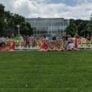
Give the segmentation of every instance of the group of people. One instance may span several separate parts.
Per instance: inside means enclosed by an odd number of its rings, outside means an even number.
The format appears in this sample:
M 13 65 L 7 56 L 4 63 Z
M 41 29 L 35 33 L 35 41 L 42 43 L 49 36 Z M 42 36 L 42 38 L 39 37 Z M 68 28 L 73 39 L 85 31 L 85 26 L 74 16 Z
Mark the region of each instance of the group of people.
M 29 36 L 22 36 L 12 37 L 8 37 L 0 36 L 0 51 L 15 51 L 17 47 L 22 47 L 20 48 L 26 47 L 30 48 L 31 45 L 33 46 L 35 41 L 34 42 L 34 38 L 33 40 L 31 36 L 31 41 Z M 31 43 L 32 43 L 33 44 L 31 44 Z
M 47 40 L 46 37 L 42 36 L 39 38 L 39 43 L 40 51 L 57 51 L 70 50 L 78 50 L 78 45 L 81 41 L 79 37 L 72 38 L 71 36 L 68 36 L 58 40 L 54 39 L 56 40 L 51 39 L 53 40 Z
M 42 36 L 37 37 L 29 36 L 21 36 L 15 37 L 13 38 L 12 36 L 12 38 L 0 36 L 0 50 L 5 51 L 15 51 L 16 49 L 16 47 L 25 48 L 23 47 L 28 48 L 32 47 L 30 48 L 37 46 L 39 47 L 39 51 L 56 51 L 71 50 L 78 50 L 78 44 L 81 43 L 80 37 L 74 37 L 74 38 L 69 35 L 65 37 L 62 37 L 62 39 L 58 39 L 58 40 L 54 37 L 55 39 L 52 38 L 51 40 L 47 39 L 47 37 L 42 35 Z
M 16 44 L 14 40 L 7 38 L 3 36 L 0 36 L 0 51 L 14 51 L 15 50 L 15 46 Z

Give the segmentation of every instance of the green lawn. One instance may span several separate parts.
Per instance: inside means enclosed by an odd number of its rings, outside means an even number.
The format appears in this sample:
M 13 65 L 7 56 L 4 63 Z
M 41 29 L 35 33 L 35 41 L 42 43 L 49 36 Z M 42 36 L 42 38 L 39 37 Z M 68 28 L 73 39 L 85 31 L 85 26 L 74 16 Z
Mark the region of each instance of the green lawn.
M 24 51 L 22 52 L 0 52 L 0 92 L 92 92 L 92 51 L 83 51 L 57 52 L 29 52 Z

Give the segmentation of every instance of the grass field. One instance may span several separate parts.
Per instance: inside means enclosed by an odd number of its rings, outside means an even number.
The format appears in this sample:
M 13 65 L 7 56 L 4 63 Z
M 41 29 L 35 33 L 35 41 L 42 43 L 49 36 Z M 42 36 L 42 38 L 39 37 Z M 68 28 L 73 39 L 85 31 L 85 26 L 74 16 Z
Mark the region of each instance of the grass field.
M 25 51 L 21 52 L 0 52 L 0 92 L 92 92 L 92 51 L 86 51 L 60 52 L 28 52 Z

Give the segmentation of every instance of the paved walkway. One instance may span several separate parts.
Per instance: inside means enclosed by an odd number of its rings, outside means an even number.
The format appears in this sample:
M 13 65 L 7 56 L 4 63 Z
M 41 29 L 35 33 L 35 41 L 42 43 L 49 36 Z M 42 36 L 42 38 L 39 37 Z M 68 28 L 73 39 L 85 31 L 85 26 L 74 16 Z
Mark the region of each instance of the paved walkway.
M 16 50 L 22 51 L 25 50 L 29 51 L 32 50 L 39 50 L 39 49 L 38 45 L 37 47 L 29 47 L 31 48 L 27 47 L 16 47 Z

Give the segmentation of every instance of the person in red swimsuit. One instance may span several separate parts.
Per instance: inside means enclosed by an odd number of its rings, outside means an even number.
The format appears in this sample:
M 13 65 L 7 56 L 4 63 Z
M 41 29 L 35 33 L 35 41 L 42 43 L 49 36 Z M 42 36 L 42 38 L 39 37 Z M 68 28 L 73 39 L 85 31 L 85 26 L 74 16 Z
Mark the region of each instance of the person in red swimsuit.
M 43 37 L 40 37 L 39 45 L 40 47 L 40 51 L 48 51 L 48 45 L 47 45 L 45 37 L 41 36 Z

